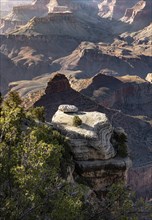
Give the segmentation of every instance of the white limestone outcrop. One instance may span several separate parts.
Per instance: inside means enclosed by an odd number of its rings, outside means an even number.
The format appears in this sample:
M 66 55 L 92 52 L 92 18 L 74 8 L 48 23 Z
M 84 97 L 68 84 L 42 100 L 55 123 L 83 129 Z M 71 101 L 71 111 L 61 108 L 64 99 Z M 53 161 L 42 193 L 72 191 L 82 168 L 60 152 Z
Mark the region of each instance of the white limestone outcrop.
M 60 105 L 58 109 L 59 110 L 65 113 L 74 113 L 78 112 L 78 108 L 76 106 L 72 105 Z
M 87 160 L 96 159 L 96 160 L 100 159 L 104 160 L 109 159 L 114 157 L 116 153 L 111 143 L 111 138 L 113 133 L 113 129 L 108 119 L 105 114 L 98 112 L 84 112 L 70 113 L 66 113 L 62 111 L 62 105 L 57 112 L 55 114 L 52 119 L 53 126 L 58 129 L 61 133 L 65 135 L 69 138 L 70 144 L 72 147 L 72 151 L 76 160 Z M 82 124 L 78 127 L 73 126 L 73 119 L 75 115 L 80 116 L 78 117 L 82 120 Z

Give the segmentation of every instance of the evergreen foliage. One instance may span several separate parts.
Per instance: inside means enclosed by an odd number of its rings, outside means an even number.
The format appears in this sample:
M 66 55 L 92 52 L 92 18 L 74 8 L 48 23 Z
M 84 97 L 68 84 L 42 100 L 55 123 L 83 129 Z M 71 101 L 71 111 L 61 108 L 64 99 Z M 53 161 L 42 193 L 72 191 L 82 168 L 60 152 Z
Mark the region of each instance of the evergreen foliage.
M 43 109 L 36 108 L 26 112 L 22 106 L 22 101 L 16 92 L 11 92 L 2 104 L 0 123 L 0 197 L 1 195 L 0 204 L 1 220 L 10 219 L 26 219 L 26 220 L 51 218 L 49 219 L 62 219 L 61 215 L 66 216 L 69 212 L 71 217 L 68 219 L 73 219 L 78 218 L 82 210 L 82 191 L 81 186 L 77 188 L 75 196 L 71 196 L 71 191 L 74 191 L 73 186 L 67 183 L 61 176 L 61 163 L 68 147 L 67 142 L 64 137 L 47 125 L 42 123 L 37 123 L 37 120 L 43 120 Z
M 81 125 L 82 123 L 82 121 L 79 116 L 74 116 L 73 119 L 73 125 L 77 127 Z

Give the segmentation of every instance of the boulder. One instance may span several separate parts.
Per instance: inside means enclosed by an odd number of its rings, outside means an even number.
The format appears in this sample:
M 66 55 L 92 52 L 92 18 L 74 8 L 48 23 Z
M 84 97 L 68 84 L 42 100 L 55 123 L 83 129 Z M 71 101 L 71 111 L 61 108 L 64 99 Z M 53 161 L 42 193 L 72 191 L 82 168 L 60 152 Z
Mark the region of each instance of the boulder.
M 72 151 L 76 160 L 84 160 L 101 159 L 105 160 L 114 157 L 116 153 L 111 143 L 111 138 L 113 133 L 113 129 L 108 119 L 105 114 L 98 112 L 77 112 L 72 114 L 63 112 L 64 111 L 58 110 L 55 114 L 52 119 L 53 126 L 57 129 L 69 139 L 71 147 L 72 147 Z M 76 115 L 82 120 L 82 122 L 81 126 L 77 127 L 76 128 L 73 124 L 73 120 Z
M 76 106 L 72 105 L 60 105 L 58 109 L 59 110 L 65 113 L 74 113 L 78 112 L 78 108 Z

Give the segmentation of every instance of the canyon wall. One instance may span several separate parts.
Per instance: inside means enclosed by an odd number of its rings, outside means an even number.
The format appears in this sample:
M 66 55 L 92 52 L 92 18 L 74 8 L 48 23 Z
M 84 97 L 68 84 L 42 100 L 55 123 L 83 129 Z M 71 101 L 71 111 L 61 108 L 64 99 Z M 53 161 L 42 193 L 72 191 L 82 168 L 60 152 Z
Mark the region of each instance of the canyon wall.
M 133 168 L 129 169 L 127 179 L 129 185 L 133 191 L 137 192 L 138 197 L 140 197 L 140 196 L 148 199 L 151 198 L 152 198 L 152 165 L 151 163 L 144 166 L 135 168 Z
M 127 0 L 129 1 L 123 0 L 105 0 L 100 4 L 99 5 L 99 14 L 101 17 L 119 20 L 125 23 L 128 23 L 134 25 L 131 27 L 135 30 L 141 29 L 147 25 L 149 25 L 152 20 L 151 13 L 152 15 L 152 4 L 151 0 Z M 144 16 L 144 20 L 143 18 Z

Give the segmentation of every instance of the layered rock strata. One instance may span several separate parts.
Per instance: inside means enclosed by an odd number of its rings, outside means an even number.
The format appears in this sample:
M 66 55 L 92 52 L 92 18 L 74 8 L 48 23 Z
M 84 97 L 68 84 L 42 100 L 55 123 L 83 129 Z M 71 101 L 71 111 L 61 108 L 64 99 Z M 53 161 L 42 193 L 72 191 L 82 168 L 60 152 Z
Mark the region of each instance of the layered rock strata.
M 42 17 L 47 15 L 48 14 L 48 10 L 47 5 L 49 2 L 49 0 L 37 0 L 30 4 L 20 5 L 18 6 L 14 6 L 12 11 L 5 17 L 1 19 L 0 20 L 0 33 L 5 34 L 10 32 L 24 25 L 31 19 L 34 17 Z
M 74 155 L 75 159 L 80 160 L 106 159 L 108 159 L 114 157 L 116 153 L 110 141 L 113 133 L 112 127 L 109 122 L 108 119 L 105 114 L 97 112 L 79 112 L 71 114 L 72 113 L 66 113 L 60 110 L 60 106 L 59 105 L 59 109 L 55 114 L 52 119 L 52 122 L 57 129 L 61 130 L 62 133 L 65 132 L 65 134 L 70 140 L 71 145 L 73 148 Z M 79 116 L 82 121 L 82 122 L 81 126 L 77 127 L 74 126 L 73 123 L 74 116 Z
M 75 170 L 77 177 L 75 178 L 83 178 L 94 190 L 99 191 L 104 191 L 107 187 L 113 183 L 125 180 L 126 170 L 131 164 L 128 158 L 124 158 L 116 157 L 116 152 L 113 145 L 112 146 L 113 140 L 112 142 L 113 129 L 108 119 L 104 113 L 96 112 L 86 112 L 80 111 L 73 113 L 68 113 L 61 111 L 59 106 L 58 110 L 55 114 L 52 119 L 52 124 L 54 128 L 58 130 L 68 138 L 71 149 L 75 162 Z M 75 116 L 79 117 L 83 123 L 77 127 L 73 125 L 73 121 Z M 120 128 L 119 131 L 120 134 Z

